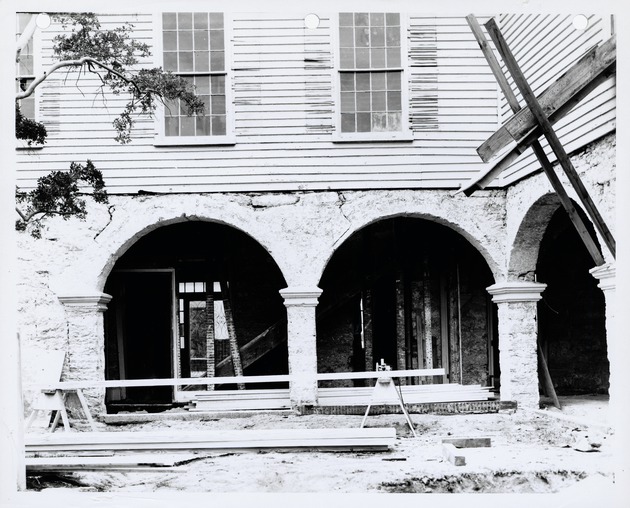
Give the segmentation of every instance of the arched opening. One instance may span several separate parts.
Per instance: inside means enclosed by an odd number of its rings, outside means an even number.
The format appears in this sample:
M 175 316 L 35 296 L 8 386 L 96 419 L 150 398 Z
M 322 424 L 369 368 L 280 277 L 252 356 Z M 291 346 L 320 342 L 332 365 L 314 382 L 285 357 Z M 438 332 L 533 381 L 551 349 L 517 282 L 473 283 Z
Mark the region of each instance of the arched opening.
M 552 215 L 541 241 L 536 270 L 537 280 L 548 284 L 538 305 L 539 342 L 546 359 L 551 379 L 558 395 L 594 394 L 607 393 L 609 374 L 607 354 L 605 323 L 605 305 L 603 292 L 597 287 L 597 281 L 589 272 L 595 265 L 564 209 L 560 206 Z M 586 225 L 593 231 L 592 226 L 581 210 L 577 207 Z M 539 377 L 544 388 L 543 373 L 539 368 Z
M 447 375 L 434 378 L 408 378 L 407 384 L 448 382 L 499 387 L 498 352 L 495 309 L 485 288 L 495 282 L 485 259 L 468 241 L 451 228 L 421 218 L 397 217 L 381 220 L 365 227 L 348 238 L 335 252 L 326 266 L 319 285 L 323 291 L 317 310 L 317 352 L 319 372 L 373 371 L 377 362 L 383 361 L 394 369 L 445 368 Z M 349 386 L 353 381 L 330 381 L 327 386 Z M 362 385 L 363 381 L 355 381 L 355 385 Z
M 286 285 L 280 270 L 267 251 L 248 235 L 232 227 L 210 222 L 192 221 L 160 227 L 141 238 L 118 259 L 106 282 L 105 292 L 113 296 L 105 315 L 105 365 L 107 379 L 226 377 L 242 374 L 247 375 L 288 374 L 288 360 L 286 337 L 286 311 L 278 291 Z M 156 410 L 189 401 L 210 390 L 235 389 L 234 385 L 221 384 L 217 385 L 191 385 L 176 387 L 146 387 L 108 389 L 106 399 L 109 412 L 129 407 Z

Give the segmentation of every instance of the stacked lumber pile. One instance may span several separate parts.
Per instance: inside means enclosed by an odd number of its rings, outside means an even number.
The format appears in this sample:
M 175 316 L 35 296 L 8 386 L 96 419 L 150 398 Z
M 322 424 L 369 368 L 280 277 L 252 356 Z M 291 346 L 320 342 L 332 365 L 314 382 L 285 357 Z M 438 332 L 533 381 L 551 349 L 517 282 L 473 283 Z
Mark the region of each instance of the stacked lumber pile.
M 324 428 L 320 429 L 277 429 L 200 431 L 192 432 L 168 431 L 136 432 L 132 431 L 110 432 L 94 432 L 43 434 L 26 436 L 25 447 L 27 453 L 98 450 L 209 450 L 233 451 L 270 449 L 277 450 L 319 449 L 328 450 L 356 450 L 360 449 L 385 450 L 394 444 L 395 437 L 395 428 L 371 428 L 363 429 L 349 428 L 335 429 Z
M 265 389 L 243 390 L 217 390 L 200 395 L 186 407 L 190 412 L 211 411 L 254 410 L 270 410 L 291 409 L 291 402 L 288 388 L 284 389 Z
M 409 404 L 448 402 L 462 402 L 488 400 L 493 397 L 489 387 L 484 387 L 472 385 L 453 384 L 404 385 L 400 387 L 404 403 Z M 317 393 L 320 406 L 330 406 L 369 405 L 374 388 L 370 387 L 352 387 L 350 388 L 320 388 Z M 392 403 L 398 403 L 394 399 Z
M 192 412 L 242 410 L 273 409 L 291 409 L 291 404 L 288 389 L 270 389 L 266 390 L 217 390 L 204 395 L 200 395 L 187 406 L 188 410 Z M 472 385 L 453 384 L 406 385 L 401 387 L 403 399 L 406 404 L 449 402 L 485 401 L 494 398 L 490 388 Z M 374 387 L 348 387 L 346 388 L 319 388 L 318 393 L 318 401 L 320 406 L 367 406 L 370 402 Z M 393 403 L 398 404 L 395 399 Z
M 287 429 L 231 430 L 187 432 L 176 431 L 132 432 L 76 432 L 27 435 L 25 441 L 27 471 L 99 470 L 110 469 L 121 470 L 132 469 L 136 471 L 153 467 L 169 467 L 191 460 L 191 456 L 173 455 L 184 452 L 189 453 L 203 451 L 239 452 L 267 450 L 370 451 L 385 451 L 393 447 L 396 436 L 395 428 L 346 428 L 342 429 Z M 103 456 L 109 452 L 114 456 Z

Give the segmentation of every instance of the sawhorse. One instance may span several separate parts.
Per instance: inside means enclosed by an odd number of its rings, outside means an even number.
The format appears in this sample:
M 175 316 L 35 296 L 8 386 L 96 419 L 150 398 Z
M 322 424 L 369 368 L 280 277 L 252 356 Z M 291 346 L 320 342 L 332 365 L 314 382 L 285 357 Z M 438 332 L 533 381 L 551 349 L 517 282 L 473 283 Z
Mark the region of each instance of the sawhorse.
M 378 404 L 382 405 L 391 403 L 395 399 L 401 408 L 404 415 L 414 437 L 417 437 L 413 424 L 404 404 L 401 393 L 397 391 L 392 378 L 385 375 L 382 377 L 378 378 L 372 393 L 371 399 L 366 409 L 360 428 L 363 428 L 372 405 Z

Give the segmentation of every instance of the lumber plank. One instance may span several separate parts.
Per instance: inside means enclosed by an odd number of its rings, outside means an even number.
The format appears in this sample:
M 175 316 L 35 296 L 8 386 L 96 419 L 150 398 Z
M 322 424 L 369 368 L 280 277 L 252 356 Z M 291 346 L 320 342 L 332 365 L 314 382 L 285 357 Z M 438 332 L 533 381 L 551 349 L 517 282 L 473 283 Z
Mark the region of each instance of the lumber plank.
M 616 72 L 616 39 L 614 36 L 597 47 L 593 48 L 545 90 L 537 99 L 543 111 L 550 121 L 555 122 L 564 116 L 579 102 L 598 86 Z M 488 162 L 495 155 L 513 141 L 518 141 L 528 134 L 530 130 L 536 127 L 536 119 L 531 109 L 527 107 L 522 109 L 505 122 L 503 126 L 482 144 L 476 150 L 484 162 Z
M 244 383 L 248 384 L 280 382 L 292 382 L 292 375 L 266 375 L 264 376 L 240 376 L 209 378 L 207 377 L 179 378 L 141 379 L 87 381 L 43 382 L 32 383 L 28 386 L 46 390 L 69 390 L 90 388 L 117 387 L 164 386 L 223 384 L 231 384 Z M 393 378 L 400 377 L 431 376 L 443 376 L 445 372 L 443 368 L 435 369 L 418 369 L 387 371 L 386 375 L 382 372 L 356 372 L 334 373 L 323 373 L 315 375 L 317 380 L 360 379 L 376 379 L 385 375 Z
M 487 447 L 491 447 L 491 438 L 487 437 L 456 437 L 452 438 L 442 438 L 442 444 L 452 444 L 456 448 L 472 448 Z
M 466 461 L 465 456 L 458 452 L 454 445 L 449 443 L 442 443 L 442 451 L 443 457 L 456 466 L 462 466 L 466 465 Z
M 191 432 L 186 433 L 169 431 L 139 432 L 96 432 L 74 433 L 71 438 L 58 434 L 35 435 L 26 437 L 25 446 L 27 453 L 38 453 L 56 451 L 116 450 L 229 450 L 276 449 L 364 449 L 385 450 L 393 446 L 396 436 L 395 428 L 371 428 L 365 429 L 343 428 L 341 429 L 280 429 L 234 430 Z
M 197 458 L 197 455 L 189 454 L 170 454 L 153 453 L 149 454 L 142 454 L 110 456 L 75 456 L 53 457 L 26 457 L 25 461 L 27 469 L 31 471 L 47 471 L 80 470 L 92 469 L 93 470 L 126 468 L 131 469 L 158 468 L 171 467 L 176 466 Z

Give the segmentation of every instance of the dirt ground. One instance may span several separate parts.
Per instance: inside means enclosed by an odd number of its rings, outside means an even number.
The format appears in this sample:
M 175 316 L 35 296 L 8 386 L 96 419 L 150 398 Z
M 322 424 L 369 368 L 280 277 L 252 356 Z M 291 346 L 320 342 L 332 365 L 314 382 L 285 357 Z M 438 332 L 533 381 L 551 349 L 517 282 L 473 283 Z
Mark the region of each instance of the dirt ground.
M 559 492 L 581 480 L 595 477 L 613 479 L 611 435 L 606 429 L 606 400 L 599 397 L 563 398 L 563 409 L 548 408 L 533 412 L 524 411 L 465 415 L 411 415 L 418 437 L 413 437 L 402 415 L 368 416 L 366 427 L 394 427 L 398 436 L 393 449 L 383 452 L 277 452 L 273 451 L 233 453 L 203 452 L 182 454 L 182 464 L 169 471 L 86 472 L 57 475 L 34 475 L 27 478 L 30 491 L 70 489 L 82 492 L 121 492 L 132 493 L 169 491 L 227 493 L 401 493 L 473 493 L 502 493 Z M 208 429 L 355 428 L 360 426 L 362 416 L 281 414 L 270 412 L 231 418 L 213 418 L 205 421 L 172 419 L 127 425 L 102 425 L 106 431 L 153 430 L 177 429 L 188 431 Z M 466 457 L 466 466 L 455 466 L 442 458 L 441 437 L 491 437 L 491 448 L 472 448 L 460 450 Z

